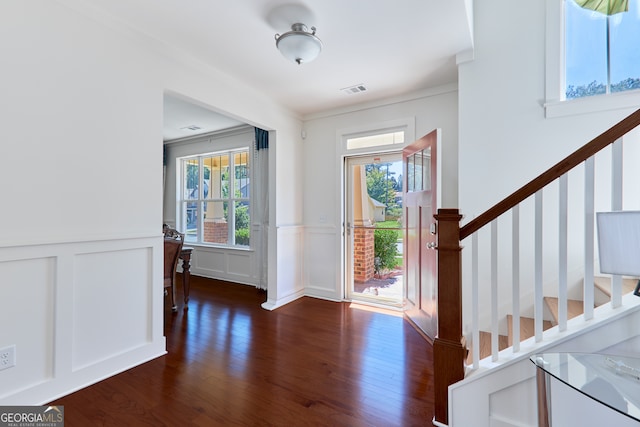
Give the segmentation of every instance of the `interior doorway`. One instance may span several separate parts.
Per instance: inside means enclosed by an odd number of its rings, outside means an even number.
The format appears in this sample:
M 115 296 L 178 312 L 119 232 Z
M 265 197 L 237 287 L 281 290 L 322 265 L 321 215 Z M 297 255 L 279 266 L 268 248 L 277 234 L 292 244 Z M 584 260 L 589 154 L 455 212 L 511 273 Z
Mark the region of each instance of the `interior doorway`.
M 401 308 L 403 303 L 403 237 L 404 239 L 402 188 L 402 152 L 345 157 L 345 247 L 346 295 L 348 300 Z

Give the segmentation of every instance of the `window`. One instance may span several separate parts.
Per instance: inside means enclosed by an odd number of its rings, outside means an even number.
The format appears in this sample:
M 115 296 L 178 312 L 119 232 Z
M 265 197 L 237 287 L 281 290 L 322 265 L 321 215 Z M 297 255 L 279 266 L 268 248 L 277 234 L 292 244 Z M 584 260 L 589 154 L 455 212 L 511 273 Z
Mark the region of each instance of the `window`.
M 364 136 L 347 138 L 347 150 L 362 148 L 384 146 L 382 145 L 403 144 L 405 140 L 405 134 L 404 129 L 400 131 L 397 131 Z
M 614 14 L 610 16 L 579 6 L 575 0 L 565 0 L 565 89 L 564 96 L 568 99 L 640 89 L 640 18 L 640 0 L 628 0 L 628 11 Z
M 250 152 L 248 147 L 243 149 L 182 158 L 179 160 L 181 169 L 181 181 L 179 198 L 182 227 L 185 232 L 185 242 L 242 247 L 250 247 Z

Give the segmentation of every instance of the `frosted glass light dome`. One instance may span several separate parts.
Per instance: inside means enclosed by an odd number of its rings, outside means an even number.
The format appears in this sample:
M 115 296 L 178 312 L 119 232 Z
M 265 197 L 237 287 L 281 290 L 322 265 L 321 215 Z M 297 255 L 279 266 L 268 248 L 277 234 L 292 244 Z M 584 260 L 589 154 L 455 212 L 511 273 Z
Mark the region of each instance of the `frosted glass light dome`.
M 316 27 L 311 27 L 311 33 L 303 23 L 296 23 L 291 26 L 291 31 L 281 34 L 275 34 L 276 46 L 280 51 L 284 57 L 299 64 L 306 63 L 312 61 L 318 56 L 322 49 L 322 41 L 315 35 Z

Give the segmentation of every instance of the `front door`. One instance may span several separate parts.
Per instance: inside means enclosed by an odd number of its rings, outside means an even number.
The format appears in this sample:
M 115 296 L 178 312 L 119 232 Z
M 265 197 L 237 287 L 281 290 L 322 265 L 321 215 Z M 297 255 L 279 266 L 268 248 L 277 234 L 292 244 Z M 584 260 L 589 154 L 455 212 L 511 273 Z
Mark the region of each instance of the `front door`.
M 436 241 L 436 225 L 434 217 L 437 211 L 437 143 L 440 131 L 435 130 L 403 149 L 403 170 L 404 182 L 403 189 L 405 232 L 404 264 L 405 268 L 405 313 L 432 341 L 435 337 L 437 332 L 437 254 L 435 249 Z
M 353 301 L 366 302 L 400 308 L 403 300 L 402 251 L 403 242 L 402 207 L 400 176 L 402 172 L 402 156 L 400 152 L 349 157 L 345 158 L 345 193 L 346 279 L 346 298 Z

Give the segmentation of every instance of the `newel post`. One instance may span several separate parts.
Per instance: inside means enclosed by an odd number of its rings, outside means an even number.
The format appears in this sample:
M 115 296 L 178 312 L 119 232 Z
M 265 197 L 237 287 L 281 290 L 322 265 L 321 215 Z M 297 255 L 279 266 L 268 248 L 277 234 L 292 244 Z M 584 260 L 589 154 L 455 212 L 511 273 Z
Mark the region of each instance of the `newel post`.
M 434 365 L 435 420 L 443 424 L 448 424 L 448 386 L 464 378 L 464 360 L 466 351 L 462 342 L 462 292 L 460 229 L 460 221 L 462 217 L 457 209 L 438 209 L 438 213 L 434 216 L 437 222 L 437 269 L 438 329 L 433 345 Z

